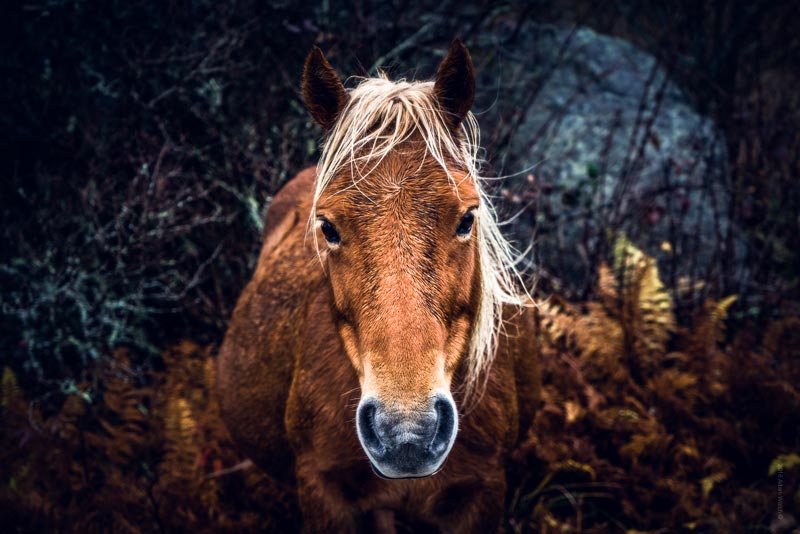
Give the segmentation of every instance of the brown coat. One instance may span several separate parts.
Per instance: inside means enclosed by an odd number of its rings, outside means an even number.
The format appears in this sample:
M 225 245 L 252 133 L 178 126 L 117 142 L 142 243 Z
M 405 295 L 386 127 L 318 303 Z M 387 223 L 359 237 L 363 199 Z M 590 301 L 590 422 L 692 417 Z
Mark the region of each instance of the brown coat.
M 535 329 L 531 310 L 509 313 L 483 396 L 464 407 L 456 394 L 460 417 L 457 439 L 441 472 L 422 479 L 384 480 L 374 474 L 357 438 L 354 421 L 359 394 L 359 380 L 346 354 L 334 323 L 330 291 L 311 238 L 307 236 L 307 223 L 311 206 L 315 171 L 312 167 L 301 172 L 275 196 L 266 219 L 263 246 L 256 271 L 238 301 L 219 355 L 219 394 L 223 418 L 240 450 L 271 475 L 296 483 L 306 532 L 354 532 L 391 523 L 391 511 L 446 532 L 490 532 L 497 529 L 503 514 L 508 456 L 520 437 L 526 434 L 538 402 L 539 376 Z M 456 371 L 452 391 L 457 391 L 461 373 Z

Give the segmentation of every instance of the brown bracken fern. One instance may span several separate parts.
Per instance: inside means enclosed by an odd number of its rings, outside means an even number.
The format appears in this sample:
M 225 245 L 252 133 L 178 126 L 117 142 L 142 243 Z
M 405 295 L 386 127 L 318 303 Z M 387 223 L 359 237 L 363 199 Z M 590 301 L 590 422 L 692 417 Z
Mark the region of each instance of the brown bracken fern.
M 659 276 L 656 260 L 635 247 L 624 235 L 614 242 L 612 265 L 599 265 L 595 300 L 574 306 L 555 298 L 539 304 L 544 371 L 543 405 L 519 458 L 542 471 L 544 478 L 527 477 L 512 504 L 512 527 L 519 532 L 618 532 L 663 529 L 690 532 L 735 532 L 763 525 L 775 498 L 775 480 L 767 480 L 770 461 L 797 446 L 800 400 L 796 385 L 800 380 L 796 364 L 779 356 L 777 347 L 798 351 L 800 336 L 790 336 L 784 320 L 768 329 L 761 352 L 750 350 L 754 343 L 743 336 L 726 345 L 725 321 L 736 296 L 708 303 L 681 326 L 674 315 L 672 299 Z M 796 492 L 798 472 L 790 477 Z
M 736 297 L 706 303 L 693 317 L 675 318 L 671 297 L 660 280 L 657 263 L 622 236 L 613 247 L 613 261 L 598 268 L 595 300 L 574 304 L 555 296 L 538 304 L 544 383 L 541 403 L 533 427 L 515 456 L 518 479 L 511 493 L 507 530 L 511 532 L 623 532 L 627 531 L 734 532 L 767 527 L 776 502 L 776 478 L 781 472 L 784 496 L 796 495 L 800 473 L 798 454 L 800 419 L 800 320 L 791 317 L 774 322 L 764 331 L 763 341 L 748 327 L 732 338 L 724 326 Z M 77 383 L 60 403 L 29 401 L 11 369 L 3 369 L 0 396 L 0 474 L 0 522 L 26 531 L 61 530 L 81 532 L 238 531 L 292 532 L 298 528 L 293 489 L 261 472 L 235 451 L 221 420 L 216 399 L 214 349 L 185 341 L 163 352 L 157 370 L 133 370 L 126 350 L 119 349 L 97 371 L 97 384 Z M 785 506 L 796 506 L 785 496 Z

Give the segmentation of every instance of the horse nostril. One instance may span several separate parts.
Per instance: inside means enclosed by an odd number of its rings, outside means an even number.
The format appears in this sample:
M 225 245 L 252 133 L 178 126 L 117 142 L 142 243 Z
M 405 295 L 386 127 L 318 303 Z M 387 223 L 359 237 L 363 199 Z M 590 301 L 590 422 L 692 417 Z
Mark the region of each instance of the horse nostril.
M 358 436 L 362 446 L 372 462 L 372 466 L 380 476 L 391 478 L 403 478 L 419 476 L 427 476 L 441 466 L 454 441 L 457 428 L 457 418 L 455 405 L 451 399 L 443 395 L 438 395 L 432 398 L 427 410 L 410 410 L 406 411 L 386 410 L 381 402 L 374 397 L 363 399 L 357 409 L 356 422 Z
M 358 408 L 357 421 L 357 426 L 359 435 L 364 446 L 374 455 L 379 456 L 385 452 L 385 448 L 376 431 L 375 424 L 375 417 L 377 410 L 377 403 L 373 400 L 369 400 L 362 403 Z
M 449 447 L 456 423 L 455 418 L 455 412 L 451 400 L 440 397 L 435 402 L 434 409 L 437 415 L 437 427 L 432 441 L 429 447 L 430 451 L 435 455 L 443 454 Z

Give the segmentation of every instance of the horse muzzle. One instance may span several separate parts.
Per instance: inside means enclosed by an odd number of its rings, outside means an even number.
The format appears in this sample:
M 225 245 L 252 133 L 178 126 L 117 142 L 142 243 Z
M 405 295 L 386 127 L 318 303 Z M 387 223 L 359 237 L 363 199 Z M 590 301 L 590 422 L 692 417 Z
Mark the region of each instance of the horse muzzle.
M 452 447 L 457 431 L 457 418 L 455 404 L 449 396 L 437 395 L 430 400 L 428 409 L 408 411 L 387 410 L 380 401 L 373 397 L 362 399 L 357 410 L 357 430 L 359 439 L 372 464 L 374 470 L 381 477 L 390 479 L 423 477 L 432 475 L 440 469 Z

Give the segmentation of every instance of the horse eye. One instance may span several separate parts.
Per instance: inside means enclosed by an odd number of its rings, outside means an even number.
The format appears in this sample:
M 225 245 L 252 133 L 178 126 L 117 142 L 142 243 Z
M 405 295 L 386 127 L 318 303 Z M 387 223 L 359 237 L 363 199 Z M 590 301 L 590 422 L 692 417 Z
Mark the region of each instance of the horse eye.
M 468 237 L 471 233 L 474 222 L 474 215 L 472 211 L 468 211 L 463 217 L 456 231 L 457 237 Z
M 327 220 L 323 220 L 321 225 L 321 229 L 329 245 L 338 245 L 341 240 L 340 236 L 334 225 Z

